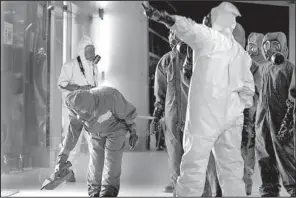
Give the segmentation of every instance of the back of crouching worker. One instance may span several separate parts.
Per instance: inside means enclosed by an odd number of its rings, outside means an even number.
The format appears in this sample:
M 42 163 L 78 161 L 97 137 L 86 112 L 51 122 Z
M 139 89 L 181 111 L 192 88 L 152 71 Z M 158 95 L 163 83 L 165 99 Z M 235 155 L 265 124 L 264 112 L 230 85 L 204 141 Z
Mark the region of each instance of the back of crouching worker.
M 69 94 L 66 100 L 66 104 L 70 111 L 72 116 L 76 117 L 83 125 L 86 130 L 90 135 L 90 142 L 89 147 L 90 157 L 87 180 L 88 190 L 89 197 L 117 197 L 119 192 L 122 160 L 123 151 L 125 146 L 126 134 L 130 133 L 129 141 L 130 149 L 134 149 L 138 141 L 138 137 L 136 133 L 136 124 L 134 120 L 137 116 L 136 108 L 129 102 L 128 102 L 120 92 L 114 88 L 105 86 L 101 86 L 90 90 L 78 90 Z

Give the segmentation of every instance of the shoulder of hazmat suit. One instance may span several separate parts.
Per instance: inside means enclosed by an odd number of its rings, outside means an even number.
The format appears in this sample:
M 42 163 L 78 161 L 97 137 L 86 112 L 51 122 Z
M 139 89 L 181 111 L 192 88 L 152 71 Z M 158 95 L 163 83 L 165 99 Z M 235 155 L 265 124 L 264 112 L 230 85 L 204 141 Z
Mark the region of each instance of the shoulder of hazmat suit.
M 126 100 L 125 98 L 117 89 L 105 86 L 99 86 L 88 91 L 86 90 L 80 90 L 70 93 L 66 99 L 66 103 L 69 109 L 73 110 L 74 112 L 78 114 L 83 111 L 89 113 L 87 121 L 91 120 L 95 123 L 91 126 L 93 127 L 88 128 L 89 132 L 109 132 L 115 131 L 121 128 L 124 128 L 130 131 L 131 135 L 136 133 L 136 124 L 134 120 L 137 116 L 136 107 Z

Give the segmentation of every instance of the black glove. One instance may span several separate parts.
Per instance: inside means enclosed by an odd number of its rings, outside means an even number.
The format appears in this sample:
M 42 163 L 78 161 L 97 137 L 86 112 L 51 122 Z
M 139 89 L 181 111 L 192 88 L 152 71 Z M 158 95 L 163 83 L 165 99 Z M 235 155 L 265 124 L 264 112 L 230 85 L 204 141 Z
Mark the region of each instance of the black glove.
M 175 21 L 175 19 L 167 13 L 165 12 L 161 12 L 149 5 L 146 5 L 142 3 L 142 8 L 143 6 L 145 16 L 150 19 L 154 21 L 162 23 L 170 27 L 174 25 Z
M 161 126 L 159 121 L 160 121 L 161 118 L 163 113 L 163 109 L 158 107 L 156 107 L 154 111 L 153 116 L 154 118 L 150 124 L 150 135 L 152 135 L 161 130 Z
M 138 137 L 136 134 L 131 134 L 129 138 L 129 143 L 131 151 L 132 150 L 137 146 L 139 138 Z
M 281 127 L 277 135 L 277 137 L 281 142 L 285 142 L 289 140 L 293 137 L 294 133 L 293 118 L 293 109 L 294 105 L 291 101 L 287 100 L 287 111 L 282 123 Z

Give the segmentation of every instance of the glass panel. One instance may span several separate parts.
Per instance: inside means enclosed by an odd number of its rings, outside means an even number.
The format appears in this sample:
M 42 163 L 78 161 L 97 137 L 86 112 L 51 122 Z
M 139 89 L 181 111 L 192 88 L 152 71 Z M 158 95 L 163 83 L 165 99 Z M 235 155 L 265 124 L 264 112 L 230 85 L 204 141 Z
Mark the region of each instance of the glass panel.
M 23 111 L 24 105 L 24 91 L 23 87 L 24 79 L 24 74 L 23 69 L 25 68 L 24 49 L 25 43 L 24 36 L 26 25 L 26 2 L 22 2 L 18 4 L 15 2 L 1 2 L 1 32 L 4 32 L 1 35 L 1 172 L 7 172 L 18 169 L 18 159 L 21 154 L 24 147 L 24 143 L 23 139 L 25 130 L 24 129 Z
M 46 6 L 46 2 L 7 2 L 1 2 L 2 13 L 1 22 L 1 31 L 5 32 L 1 44 L 3 55 L 1 59 L 1 95 L 4 96 L 1 102 L 1 134 L 3 137 L 1 144 L 1 157 L 5 171 L 13 171 L 42 165 L 44 161 L 40 160 L 37 156 L 42 150 L 36 148 L 45 148 L 46 110 L 46 105 L 45 101 L 47 86 L 46 82 L 47 76 L 46 49 L 46 43 L 47 39 L 46 34 L 46 21 L 47 15 Z

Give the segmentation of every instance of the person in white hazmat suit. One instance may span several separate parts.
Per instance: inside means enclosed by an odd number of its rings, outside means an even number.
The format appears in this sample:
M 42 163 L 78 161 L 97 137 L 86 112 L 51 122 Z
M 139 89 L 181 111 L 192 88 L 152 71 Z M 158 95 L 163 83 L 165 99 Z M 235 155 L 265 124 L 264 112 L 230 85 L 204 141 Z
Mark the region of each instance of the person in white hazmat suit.
M 252 177 L 254 170 L 255 161 L 254 154 L 255 156 L 254 141 L 255 139 L 253 135 L 250 130 L 245 130 L 250 128 L 249 126 L 251 125 L 248 118 L 249 114 L 248 115 L 249 109 L 245 109 L 244 113 L 244 129 L 242 132 L 242 141 L 241 148 L 242 156 L 244 160 L 244 174 L 243 179 L 245 183 L 245 188 L 247 196 L 248 195 L 250 195 L 252 191 Z M 218 179 L 216 171 L 215 159 L 212 152 L 210 154 L 208 166 L 207 171 L 207 177 L 205 186 L 205 190 L 208 182 L 212 183 L 211 188 L 212 194 L 218 196 L 222 196 L 221 188 Z M 235 29 L 234 29 L 232 34 L 233 34 L 234 39 L 244 48 L 246 44 L 245 32 L 243 27 L 238 23 L 236 23 Z M 251 70 L 252 72 L 252 69 L 253 65 L 252 65 Z M 249 127 L 245 127 L 246 125 Z M 205 194 L 204 192 L 203 197 Z M 263 34 L 262 37 L 263 39 Z M 186 58 L 187 59 L 188 55 Z
M 62 93 L 62 101 L 63 105 L 62 109 L 63 119 L 63 133 L 64 139 L 61 145 L 61 149 L 57 161 L 57 170 L 61 168 L 65 163 L 69 157 L 70 162 L 74 160 L 76 155 L 79 151 L 82 136 L 80 136 L 83 129 L 82 125 L 74 118 L 69 116 L 69 111 L 65 104 L 65 99 L 68 94 L 75 90 L 84 89 L 89 89 L 96 86 L 101 83 L 98 69 L 97 64 L 101 56 L 95 54 L 95 48 L 93 43 L 89 37 L 84 35 L 81 39 L 78 44 L 78 53 L 76 57 L 69 61 L 64 64 L 61 69 L 60 75 L 58 81 L 58 86 Z M 70 182 L 75 182 L 76 180 L 73 172 L 72 176 L 66 181 Z M 84 137 L 88 143 L 89 141 L 89 136 L 84 130 L 83 132 Z M 70 157 L 69 156 L 70 151 L 72 151 Z
M 221 186 L 223 196 L 245 196 L 245 189 L 243 179 L 242 181 L 244 164 L 241 152 L 241 145 L 243 122 L 243 112 L 245 108 L 249 108 L 253 105 L 254 86 L 254 82 L 252 74 L 250 70 L 251 64 L 251 58 L 241 45 L 235 41 L 232 32 L 236 25 L 236 17 L 241 15 L 235 6 L 228 2 L 223 2 L 218 6 L 213 8 L 207 18 L 206 24 L 198 24 L 191 20 L 181 16 L 174 16 L 170 15 L 165 12 L 161 12 L 148 5 L 143 5 L 147 17 L 153 20 L 164 24 L 171 30 L 175 31 L 177 36 L 186 43 L 193 49 L 193 72 L 189 89 L 188 102 L 183 141 L 184 154 L 183 155 L 180 168 L 180 175 L 177 181 L 174 194 L 176 196 L 201 196 L 203 192 L 205 181 L 206 170 L 210 153 L 212 150 L 215 158 L 219 182 Z

